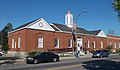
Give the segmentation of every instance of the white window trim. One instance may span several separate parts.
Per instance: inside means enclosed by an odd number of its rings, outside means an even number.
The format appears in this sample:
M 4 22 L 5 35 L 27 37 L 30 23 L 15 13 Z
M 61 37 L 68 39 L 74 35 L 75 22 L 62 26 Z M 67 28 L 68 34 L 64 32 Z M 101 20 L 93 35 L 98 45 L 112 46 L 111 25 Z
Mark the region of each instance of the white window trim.
M 96 48 L 96 45 L 94 40 L 93 45 L 94 43 L 94 48 Z
M 72 48 L 72 39 L 67 39 L 70 40 L 70 47 L 68 44 L 68 48 Z M 68 41 L 68 43 L 69 43 L 69 42 Z
M 120 42 L 119 44 L 119 49 L 120 47 Z
M 112 42 L 110 42 L 109 45 L 112 46 Z
M 15 45 L 14 44 L 14 39 L 12 39 L 12 47 L 13 49 Z
M 14 48 L 16 48 L 16 41 L 15 44 Z
M 103 48 L 103 42 L 100 42 L 100 47 Z
M 59 38 L 56 38 L 58 43 L 57 47 L 55 44 L 55 48 L 59 48 Z
M 21 38 L 18 38 L 18 48 L 21 48 Z
M 72 49 L 72 38 L 70 41 L 70 46 Z
M 90 43 L 88 39 L 87 49 L 88 48 L 90 48 Z
M 116 42 L 114 42 L 114 48 L 116 48 Z
M 38 47 L 39 48 L 43 48 L 43 37 L 38 37 L 37 41 Z M 42 39 L 41 42 L 39 42 L 39 39 Z M 40 43 L 41 45 L 38 44 Z

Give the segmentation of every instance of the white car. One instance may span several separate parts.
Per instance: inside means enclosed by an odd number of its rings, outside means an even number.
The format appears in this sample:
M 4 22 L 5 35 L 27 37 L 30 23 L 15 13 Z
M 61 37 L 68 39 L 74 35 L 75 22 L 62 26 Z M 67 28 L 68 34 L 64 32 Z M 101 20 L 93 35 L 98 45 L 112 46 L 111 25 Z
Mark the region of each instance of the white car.
M 2 54 L 4 53 L 0 51 L 0 56 L 4 55 Z

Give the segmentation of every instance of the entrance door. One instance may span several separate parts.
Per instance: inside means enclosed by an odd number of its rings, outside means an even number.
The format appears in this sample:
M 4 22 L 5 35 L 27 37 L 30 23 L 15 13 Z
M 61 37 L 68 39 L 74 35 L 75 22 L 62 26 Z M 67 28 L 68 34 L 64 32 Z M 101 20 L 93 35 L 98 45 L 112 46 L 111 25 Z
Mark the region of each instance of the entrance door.
M 80 51 L 80 49 L 82 46 L 82 38 L 77 38 L 77 51 Z

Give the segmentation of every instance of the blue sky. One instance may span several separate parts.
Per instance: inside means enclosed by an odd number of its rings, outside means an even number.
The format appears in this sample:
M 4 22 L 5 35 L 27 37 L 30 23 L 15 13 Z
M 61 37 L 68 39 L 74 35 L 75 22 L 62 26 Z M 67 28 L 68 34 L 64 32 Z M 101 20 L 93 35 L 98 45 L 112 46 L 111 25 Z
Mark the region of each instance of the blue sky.
M 69 9 L 74 16 L 75 19 L 77 15 L 84 10 L 88 10 L 89 11 L 85 13 L 80 15 L 77 21 L 77 25 L 80 27 L 85 28 L 87 30 L 91 30 L 89 31 L 101 29 L 104 30 L 105 33 L 107 33 L 109 29 L 111 29 L 115 31 L 119 36 L 120 34 L 120 24 L 116 18 L 117 14 L 112 7 L 111 2 L 114 0 L 0 0 L 0 29 L 1 29 L 9 22 L 11 22 L 12 23 L 14 28 L 15 28 L 21 25 L 36 19 L 39 18 L 43 18 L 49 23 L 54 22 L 62 24 L 64 24 L 64 18 L 65 14 Z

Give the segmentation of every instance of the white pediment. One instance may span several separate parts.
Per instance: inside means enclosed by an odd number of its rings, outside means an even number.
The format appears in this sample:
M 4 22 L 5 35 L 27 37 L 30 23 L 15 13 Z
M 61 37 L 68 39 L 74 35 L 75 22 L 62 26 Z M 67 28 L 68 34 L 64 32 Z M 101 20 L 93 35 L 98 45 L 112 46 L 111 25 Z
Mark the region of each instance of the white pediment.
M 42 30 L 55 31 L 42 17 L 39 21 L 38 19 L 37 21 L 30 24 L 25 27 L 26 28 L 35 29 Z
M 102 37 L 107 37 L 103 30 L 101 30 L 98 34 L 97 36 Z

